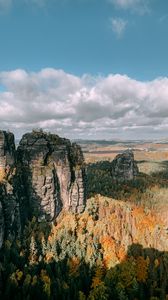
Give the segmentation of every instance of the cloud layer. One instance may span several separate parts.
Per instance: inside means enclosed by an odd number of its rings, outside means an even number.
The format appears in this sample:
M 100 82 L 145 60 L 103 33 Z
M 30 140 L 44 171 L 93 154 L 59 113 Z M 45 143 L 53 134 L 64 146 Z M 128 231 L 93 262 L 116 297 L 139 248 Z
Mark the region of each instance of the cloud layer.
M 144 14 L 149 12 L 149 0 L 107 0 L 111 3 L 117 7 L 117 8 L 126 10 L 126 9 L 140 14 Z
M 67 73 L 62 70 L 50 69 L 48 68 L 36 73 L 29 73 L 24 70 L 16 70 L 9 72 L 0 72 L 0 128 L 12 130 L 18 135 L 33 128 L 40 128 L 56 132 L 61 135 L 73 138 L 136 138 L 149 138 L 162 136 L 166 136 L 168 131 L 168 78 L 159 78 L 149 82 L 143 82 L 132 79 L 125 75 L 115 74 L 110 74 L 106 77 L 96 77 L 85 75 L 78 77 Z
M 118 38 L 121 38 L 125 30 L 127 25 L 127 21 L 126 21 L 121 18 L 111 18 L 110 20 L 112 29 L 114 33 L 115 33 Z

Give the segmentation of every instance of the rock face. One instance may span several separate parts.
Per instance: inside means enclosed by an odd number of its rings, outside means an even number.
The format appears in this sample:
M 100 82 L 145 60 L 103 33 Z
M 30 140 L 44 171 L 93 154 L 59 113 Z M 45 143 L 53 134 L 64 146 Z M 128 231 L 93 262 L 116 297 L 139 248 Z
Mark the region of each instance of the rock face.
M 121 182 L 132 180 L 138 175 L 139 171 L 136 163 L 134 159 L 134 156 L 133 151 L 128 149 L 121 154 L 117 155 L 115 159 L 112 162 L 112 176 L 114 180 Z
M 82 152 L 79 146 L 75 144 L 71 144 L 69 140 L 61 138 L 56 135 L 44 133 L 39 131 L 26 134 L 21 139 L 17 152 L 17 171 L 21 184 L 21 188 L 19 192 L 19 197 L 21 200 L 21 205 L 28 207 L 31 212 L 40 218 L 44 218 L 51 222 L 56 217 L 63 208 L 77 212 L 82 212 L 85 206 L 85 195 L 84 188 L 85 180 L 84 161 Z
M 19 205 L 16 194 L 14 190 L 14 182 L 16 163 L 16 155 L 14 139 L 14 135 L 10 132 L 0 131 L 0 248 L 4 238 L 15 237 L 19 233 L 20 229 L 20 218 Z
M 24 135 L 21 140 L 18 149 L 15 151 L 14 134 L 3 131 L 0 131 L 0 249 L 5 239 L 13 239 L 20 234 L 26 219 L 36 215 L 39 220 L 44 219 L 48 221 L 53 221 L 63 208 L 75 212 L 82 212 L 85 206 L 85 174 L 83 154 L 80 147 L 76 144 L 72 144 L 69 140 L 61 138 L 56 135 L 44 133 L 41 131 L 36 131 Z
M 2 173 L 2 170 L 6 172 L 7 171 L 9 171 L 6 169 L 12 168 L 15 163 L 15 149 L 14 136 L 12 133 L 3 131 L 0 131 L 0 169 Z
M 5 228 L 4 223 L 4 216 L 2 207 L 2 203 L 0 201 L 0 248 L 1 248 L 3 243 L 4 237 L 4 226 Z

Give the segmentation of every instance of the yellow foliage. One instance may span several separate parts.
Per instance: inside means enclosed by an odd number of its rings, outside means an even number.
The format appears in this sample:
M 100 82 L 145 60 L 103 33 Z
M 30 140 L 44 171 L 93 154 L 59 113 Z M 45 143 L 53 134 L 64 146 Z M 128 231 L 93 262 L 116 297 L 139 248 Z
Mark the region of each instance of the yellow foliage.
M 2 182 L 5 178 L 5 169 L 1 167 L 0 168 L 0 182 Z
M 51 280 L 46 271 L 47 270 L 42 269 L 41 272 L 40 277 L 44 284 L 43 287 L 44 292 L 46 293 L 48 297 L 50 297 L 51 289 Z
M 42 269 L 41 271 L 41 275 L 40 276 L 42 281 L 46 283 L 50 283 L 50 281 L 51 281 L 49 276 L 47 274 L 46 270 Z
M 115 242 L 110 236 L 106 235 L 107 236 L 102 236 L 100 239 L 101 247 L 102 245 L 103 251 L 104 263 L 107 268 L 113 267 L 116 262 L 117 262 L 116 251 L 115 246 L 116 246 Z
M 16 277 L 19 282 L 21 280 L 23 276 L 23 272 L 19 270 L 17 270 L 16 273 Z
M 97 267 L 95 273 L 94 278 L 93 276 L 91 288 L 93 288 L 93 289 L 97 287 L 98 286 L 103 283 L 102 279 L 104 272 L 103 268 L 99 267 Z
M 140 282 L 146 282 L 146 281 L 148 277 L 148 260 L 145 259 L 141 256 L 139 256 L 136 260 L 136 273 L 137 281 Z
M 79 291 L 79 300 L 86 300 L 86 298 L 85 294 L 81 291 Z
M 86 257 L 86 258 L 88 262 L 90 258 L 94 253 L 94 251 L 91 245 L 88 244 L 87 246 Z
M 155 259 L 154 264 L 156 269 L 158 267 L 159 265 L 160 264 L 158 259 Z
M 47 263 L 52 261 L 54 257 L 54 253 L 52 252 L 47 252 L 45 256 L 45 260 Z
M 117 257 L 118 257 L 119 261 L 122 261 L 126 259 L 126 252 L 124 248 L 125 247 L 120 246 Z
M 114 252 L 115 250 L 115 243 L 114 241 L 110 236 L 106 235 L 107 236 L 103 236 L 100 240 L 101 243 L 105 252 L 112 252 L 110 251 Z
M 96 277 L 94 277 L 92 281 L 92 283 L 91 288 L 95 288 L 101 284 L 102 284 L 102 282 L 100 278 Z
M 22 249 L 19 254 L 21 257 L 24 257 L 25 253 L 23 249 Z
M 69 275 L 71 276 L 75 276 L 73 275 L 77 276 L 79 275 L 78 270 L 80 265 L 80 261 L 78 257 L 74 257 L 68 260 L 69 271 Z

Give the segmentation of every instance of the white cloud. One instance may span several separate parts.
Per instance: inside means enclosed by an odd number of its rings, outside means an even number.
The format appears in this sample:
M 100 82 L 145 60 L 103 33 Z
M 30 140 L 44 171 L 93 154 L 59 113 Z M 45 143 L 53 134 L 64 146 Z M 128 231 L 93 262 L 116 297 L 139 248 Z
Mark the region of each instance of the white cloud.
M 39 72 L 31 72 L 29 73 L 24 70 L 16 70 L 9 72 L 0 72 L 0 85 L 4 86 L 0 94 L 0 128 L 13 131 L 18 135 L 33 128 L 41 127 L 46 130 L 50 130 L 71 138 L 129 138 L 158 137 L 167 135 L 168 121 L 168 78 L 158 78 L 149 82 L 143 82 L 132 79 L 125 75 L 115 74 L 110 74 L 106 77 L 95 77 L 87 75 L 80 77 L 69 74 L 62 70 L 50 69 L 44 69 Z
M 112 29 L 115 34 L 116 34 L 118 38 L 121 38 L 123 35 L 125 31 L 127 25 L 127 21 L 122 19 L 123 18 L 112 18 L 110 19 L 111 27 Z
M 120 9 L 128 9 L 132 11 L 140 14 L 144 14 L 149 12 L 149 0 L 109 0 L 107 1 L 111 3 L 115 6 Z

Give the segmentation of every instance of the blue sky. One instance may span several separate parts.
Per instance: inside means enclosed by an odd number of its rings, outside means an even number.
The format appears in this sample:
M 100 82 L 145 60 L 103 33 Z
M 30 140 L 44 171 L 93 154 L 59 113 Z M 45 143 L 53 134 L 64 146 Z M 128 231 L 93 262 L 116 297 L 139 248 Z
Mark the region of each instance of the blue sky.
M 0 112 L 1 128 L 8 128 L 19 134 L 23 131 L 40 126 L 46 129 L 59 130 L 61 134 L 71 137 L 84 137 L 89 134 L 91 138 L 123 138 L 152 137 L 157 138 L 166 135 L 168 125 L 167 114 L 168 91 L 167 86 L 168 58 L 168 1 L 162 0 L 0 0 L 0 99 L 1 107 Z M 56 94 L 52 95 L 52 105 L 60 104 L 60 95 L 58 91 L 62 89 L 67 77 L 73 75 L 69 90 L 64 91 L 64 103 L 60 106 L 64 113 L 64 117 L 59 118 L 56 111 L 52 114 L 36 111 L 36 115 L 31 119 L 31 107 L 46 103 L 51 105 L 49 98 L 54 89 Z M 89 120 L 82 117 L 82 108 L 87 115 L 93 110 Z M 140 125 L 136 120 L 139 114 L 143 120 Z M 27 114 L 21 110 L 28 105 Z M 101 100 L 97 100 L 100 96 L 100 89 L 106 96 L 101 95 Z M 114 88 L 110 93 L 107 83 Z M 115 112 L 114 116 L 108 113 L 111 109 Z M 155 98 L 158 90 L 163 92 Z M 159 106 L 159 102 L 163 103 L 161 112 Z M 74 82 L 79 81 L 74 91 Z M 99 108 L 99 112 L 95 113 L 94 107 Z M 40 85 L 41 79 L 46 91 Z M 74 118 L 74 111 L 79 116 Z M 144 109 L 144 102 L 146 106 L 146 116 Z M 132 90 L 127 94 L 130 85 Z M 78 108 L 73 105 L 78 102 Z M 107 89 L 102 88 L 103 83 Z M 43 99 L 40 104 L 39 97 Z M 66 115 L 68 108 L 70 113 Z M 15 112 L 16 106 L 19 111 Z M 150 112 L 152 106 L 154 111 Z M 96 94 L 95 99 L 92 93 Z M 146 88 L 150 85 L 150 89 Z M 130 103 L 134 102 L 134 106 Z
M 117 4 L 123 1 L 97 0 L 34 0 L 23 1 L 19 0 L 11 1 L 10 7 L 2 9 L 4 2 L 10 0 L 1 0 L 0 31 L 1 42 L 0 53 L 0 65 L 2 70 L 9 70 L 18 68 L 22 68 L 28 70 L 37 70 L 47 67 L 60 68 L 77 75 L 85 73 L 96 74 L 121 73 L 142 80 L 150 80 L 159 76 L 167 76 L 168 62 L 167 56 L 168 50 L 168 1 L 162 0 L 141 1 L 134 0 L 131 1 L 127 0 L 128 4 L 125 8 L 122 4 Z M 114 24 L 114 20 L 123 21 L 124 27 L 119 35 L 119 29 L 113 28 Z M 135 4 L 140 1 L 142 4 Z

